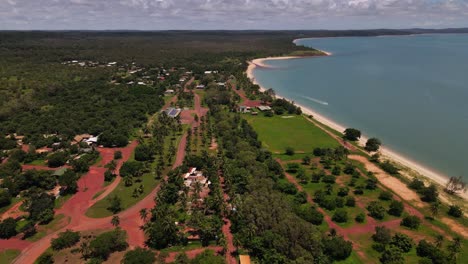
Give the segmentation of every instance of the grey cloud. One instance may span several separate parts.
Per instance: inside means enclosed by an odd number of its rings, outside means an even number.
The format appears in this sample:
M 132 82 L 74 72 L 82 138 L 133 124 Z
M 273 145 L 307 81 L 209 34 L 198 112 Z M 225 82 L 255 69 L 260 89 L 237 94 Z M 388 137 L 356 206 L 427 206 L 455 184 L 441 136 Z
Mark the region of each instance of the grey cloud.
M 398 28 L 432 25 L 439 27 L 468 26 L 468 0 L 20 0 L 0 0 L 0 29 L 224 29 L 246 29 L 261 28 L 265 29 L 322 28 L 373 28 L 377 27 Z

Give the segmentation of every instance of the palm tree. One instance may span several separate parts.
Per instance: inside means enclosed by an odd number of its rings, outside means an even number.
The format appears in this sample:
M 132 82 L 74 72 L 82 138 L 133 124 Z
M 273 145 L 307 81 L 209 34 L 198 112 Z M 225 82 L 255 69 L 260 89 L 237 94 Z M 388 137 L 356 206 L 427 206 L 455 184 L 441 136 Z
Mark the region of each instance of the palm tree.
M 139 211 L 140 217 L 145 223 L 148 216 L 148 210 L 145 208 L 143 208 Z
M 85 260 L 90 256 L 91 250 L 89 246 L 88 242 L 85 241 L 80 244 L 79 252 L 83 255 L 82 256 Z
M 115 227 L 118 227 L 120 224 L 120 219 L 118 215 L 114 215 L 111 220 L 111 224 Z
M 439 248 L 441 247 L 444 239 L 444 236 L 440 234 L 439 233 L 436 237 L 435 245 Z
M 200 194 L 202 190 L 202 185 L 201 183 L 197 181 L 196 183 L 195 181 L 194 190 L 195 193 L 197 198 L 200 197 Z
M 125 186 L 129 186 L 133 185 L 133 178 L 131 176 L 128 176 L 124 177 L 124 182 Z
M 433 202 L 430 207 L 431 214 L 433 218 L 437 216 L 439 214 L 440 208 L 440 201 L 436 200 L 438 201 Z

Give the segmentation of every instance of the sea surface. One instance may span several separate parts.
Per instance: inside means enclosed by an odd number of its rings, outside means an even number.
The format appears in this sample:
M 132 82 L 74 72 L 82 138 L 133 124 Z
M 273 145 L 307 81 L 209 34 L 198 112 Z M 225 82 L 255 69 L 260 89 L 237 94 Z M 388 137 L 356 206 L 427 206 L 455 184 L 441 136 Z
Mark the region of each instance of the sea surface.
M 462 176 L 468 180 L 468 35 L 460 34 L 436 34 L 428 35 L 330 38 L 297 40 L 296 44 L 332 52 L 333 56 L 284 60 L 269 60 L 264 63 L 274 68 L 266 69 L 257 67 L 254 71 L 255 78 L 264 88 L 273 88 L 277 94 L 289 98 L 346 127 L 353 127 L 361 130 L 365 136 L 380 138 L 386 147 L 434 171 L 447 176 Z

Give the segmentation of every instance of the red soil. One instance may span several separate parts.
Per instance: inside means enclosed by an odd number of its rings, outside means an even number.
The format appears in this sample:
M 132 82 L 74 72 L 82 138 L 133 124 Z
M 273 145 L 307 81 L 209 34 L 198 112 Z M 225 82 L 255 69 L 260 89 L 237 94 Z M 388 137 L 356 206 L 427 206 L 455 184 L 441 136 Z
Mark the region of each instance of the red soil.
M 235 93 L 239 95 L 243 101 L 242 104 L 243 105 L 250 107 L 257 107 L 263 105 L 265 105 L 259 100 L 251 100 L 245 95 L 245 91 L 241 89 L 238 90 L 236 86 L 237 85 L 235 85 L 231 83 L 231 88 Z
M 223 220 L 224 224 L 222 228 L 222 231 L 226 239 L 227 245 L 227 251 L 225 256 L 226 258 L 226 263 L 229 264 L 235 264 L 238 262 L 237 261 L 233 254 L 236 252 L 236 249 L 233 242 L 233 236 L 230 229 L 231 225 L 231 223 L 230 219 L 225 216 L 224 215 Z M 225 205 L 228 205 L 229 201 L 229 197 L 225 191 L 225 182 L 224 177 L 220 176 L 220 180 L 221 186 L 223 190 L 223 198 Z
M 0 220 L 3 220 L 10 217 L 12 218 L 16 218 L 26 214 L 26 212 L 23 212 L 18 208 L 22 205 L 23 201 L 20 201 L 14 205 L 6 211 L 4 212 L 0 218 Z
M 41 165 L 35 165 L 26 164 L 22 165 L 22 171 L 29 170 L 34 170 L 32 169 L 39 170 L 48 170 L 53 171 L 57 170 L 61 168 L 71 168 L 71 167 L 67 165 L 61 166 L 63 167 L 51 168 L 47 166 Z

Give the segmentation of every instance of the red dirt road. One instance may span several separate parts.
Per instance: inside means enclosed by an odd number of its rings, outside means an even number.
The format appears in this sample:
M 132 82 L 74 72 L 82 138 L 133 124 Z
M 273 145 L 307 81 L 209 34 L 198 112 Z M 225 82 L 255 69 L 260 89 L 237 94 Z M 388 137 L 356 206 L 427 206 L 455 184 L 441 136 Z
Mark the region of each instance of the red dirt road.
M 17 248 L 23 250 L 19 256 L 15 259 L 15 263 L 27 264 L 32 263 L 50 246 L 51 239 L 57 236 L 57 234 L 67 229 L 78 230 L 86 230 L 102 228 L 111 228 L 110 218 L 94 219 L 89 218 L 84 215 L 87 209 L 99 199 L 91 199 L 98 192 L 106 188 L 107 191 L 116 186 L 110 185 L 106 187 L 102 187 L 104 182 L 104 173 L 107 168 L 101 167 L 91 166 L 89 172 L 80 178 L 78 182 L 79 191 L 63 205 L 60 209 L 56 211 L 56 214 L 63 214 L 71 219 L 70 223 L 65 227 L 45 237 L 38 241 L 26 246 L 18 241 L 7 241 L 8 244 L 15 245 L 23 248 Z M 118 168 L 120 168 L 121 164 L 128 159 L 137 145 L 136 140 L 126 147 L 120 149 L 124 157 L 118 163 Z M 99 150 L 103 157 L 101 165 L 113 159 L 113 154 L 116 149 L 111 149 L 101 148 Z M 0 240 L 0 248 L 2 248 L 2 244 L 4 240 Z M 125 222 L 124 219 L 120 221 Z

